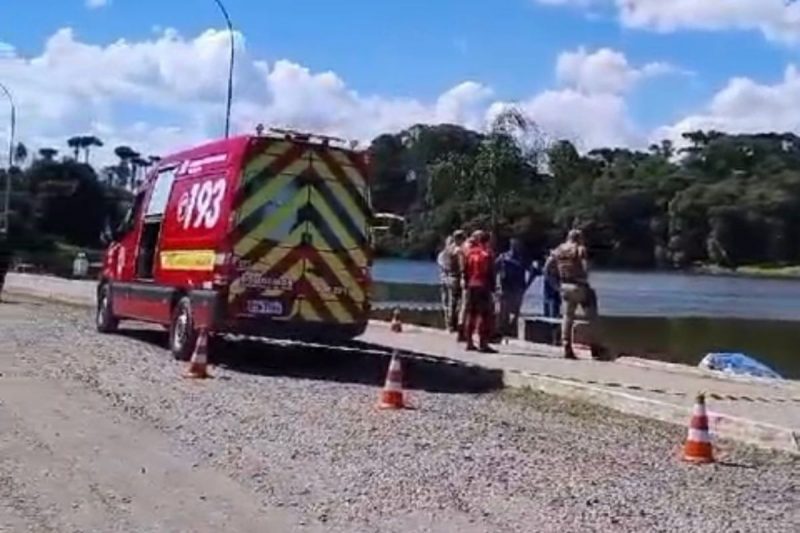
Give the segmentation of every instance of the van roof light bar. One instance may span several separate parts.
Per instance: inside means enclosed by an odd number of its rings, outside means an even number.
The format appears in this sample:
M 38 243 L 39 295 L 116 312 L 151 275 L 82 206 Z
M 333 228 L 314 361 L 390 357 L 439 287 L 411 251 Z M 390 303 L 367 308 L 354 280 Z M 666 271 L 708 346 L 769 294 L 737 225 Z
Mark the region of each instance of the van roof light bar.
M 303 142 L 317 143 L 324 146 L 335 145 L 342 145 L 354 150 L 358 145 L 358 141 L 349 141 L 340 137 L 304 132 L 296 130 L 277 128 L 269 128 L 269 133 L 287 140 L 295 140 Z

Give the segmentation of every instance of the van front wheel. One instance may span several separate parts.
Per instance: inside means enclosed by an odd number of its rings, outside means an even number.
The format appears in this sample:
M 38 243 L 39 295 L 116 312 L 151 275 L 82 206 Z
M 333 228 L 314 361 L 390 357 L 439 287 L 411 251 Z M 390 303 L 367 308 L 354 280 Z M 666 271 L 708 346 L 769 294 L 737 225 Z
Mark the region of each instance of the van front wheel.
M 113 314 L 113 308 L 111 298 L 111 293 L 109 285 L 105 282 L 98 292 L 96 316 L 96 327 L 99 332 L 107 334 L 117 332 L 119 321 Z
M 169 347 L 172 354 L 177 360 L 184 361 L 190 360 L 197 341 L 197 333 L 195 329 L 190 299 L 187 297 L 182 297 L 178 302 L 173 310 L 169 335 Z

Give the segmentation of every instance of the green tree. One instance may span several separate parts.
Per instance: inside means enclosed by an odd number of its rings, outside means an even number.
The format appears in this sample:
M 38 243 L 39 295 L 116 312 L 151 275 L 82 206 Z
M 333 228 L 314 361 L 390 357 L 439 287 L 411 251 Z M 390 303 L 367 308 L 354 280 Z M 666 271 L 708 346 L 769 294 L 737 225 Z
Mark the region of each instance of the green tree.
M 19 141 L 14 148 L 13 157 L 14 162 L 18 167 L 22 167 L 27 160 L 29 155 L 29 151 L 25 144 Z
M 140 155 L 128 146 L 123 145 L 115 148 L 114 153 L 119 159 L 116 172 L 117 186 L 122 188 L 126 188 L 130 190 L 134 189 L 136 185 L 135 180 L 134 169 L 131 161 Z
M 72 136 L 67 141 L 67 145 L 73 152 L 73 160 L 78 161 L 80 151 L 83 145 L 83 137 L 79 136 Z
M 53 148 L 46 147 L 39 150 L 39 154 L 42 159 L 47 162 L 53 162 L 55 158 L 59 151 Z
M 96 147 L 99 148 L 105 145 L 98 137 L 94 136 L 85 136 L 81 138 L 80 146 L 84 151 L 84 162 L 89 165 L 90 159 L 90 153 L 92 149 Z

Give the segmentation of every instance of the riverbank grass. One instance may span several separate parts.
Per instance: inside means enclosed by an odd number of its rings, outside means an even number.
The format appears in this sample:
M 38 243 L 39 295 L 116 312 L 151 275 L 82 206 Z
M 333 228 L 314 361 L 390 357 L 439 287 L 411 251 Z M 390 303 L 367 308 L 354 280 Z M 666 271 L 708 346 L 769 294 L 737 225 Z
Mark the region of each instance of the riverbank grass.
M 795 277 L 800 278 L 800 265 L 786 266 L 762 266 L 743 266 L 736 269 L 736 273 L 749 276 L 760 277 Z

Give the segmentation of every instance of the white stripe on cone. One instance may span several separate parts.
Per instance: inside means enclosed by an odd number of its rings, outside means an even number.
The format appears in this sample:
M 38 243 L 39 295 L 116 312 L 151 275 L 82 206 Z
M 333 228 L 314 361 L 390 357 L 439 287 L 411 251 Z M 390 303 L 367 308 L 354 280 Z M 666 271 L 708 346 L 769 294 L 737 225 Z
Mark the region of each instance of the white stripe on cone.
M 696 442 L 706 443 L 710 443 L 711 441 L 709 433 L 703 430 L 693 429 L 695 428 L 690 428 L 688 432 L 688 440 Z
M 196 346 L 195 352 L 193 356 L 192 361 L 194 363 L 203 365 L 207 364 L 207 334 L 203 331 L 199 336 Z
M 387 377 L 385 385 L 385 390 L 392 391 L 398 391 L 402 390 L 402 382 L 398 379 L 396 380 L 392 378 L 395 376 L 400 376 L 401 370 L 401 365 L 399 359 L 395 356 L 393 356 L 387 373 Z

